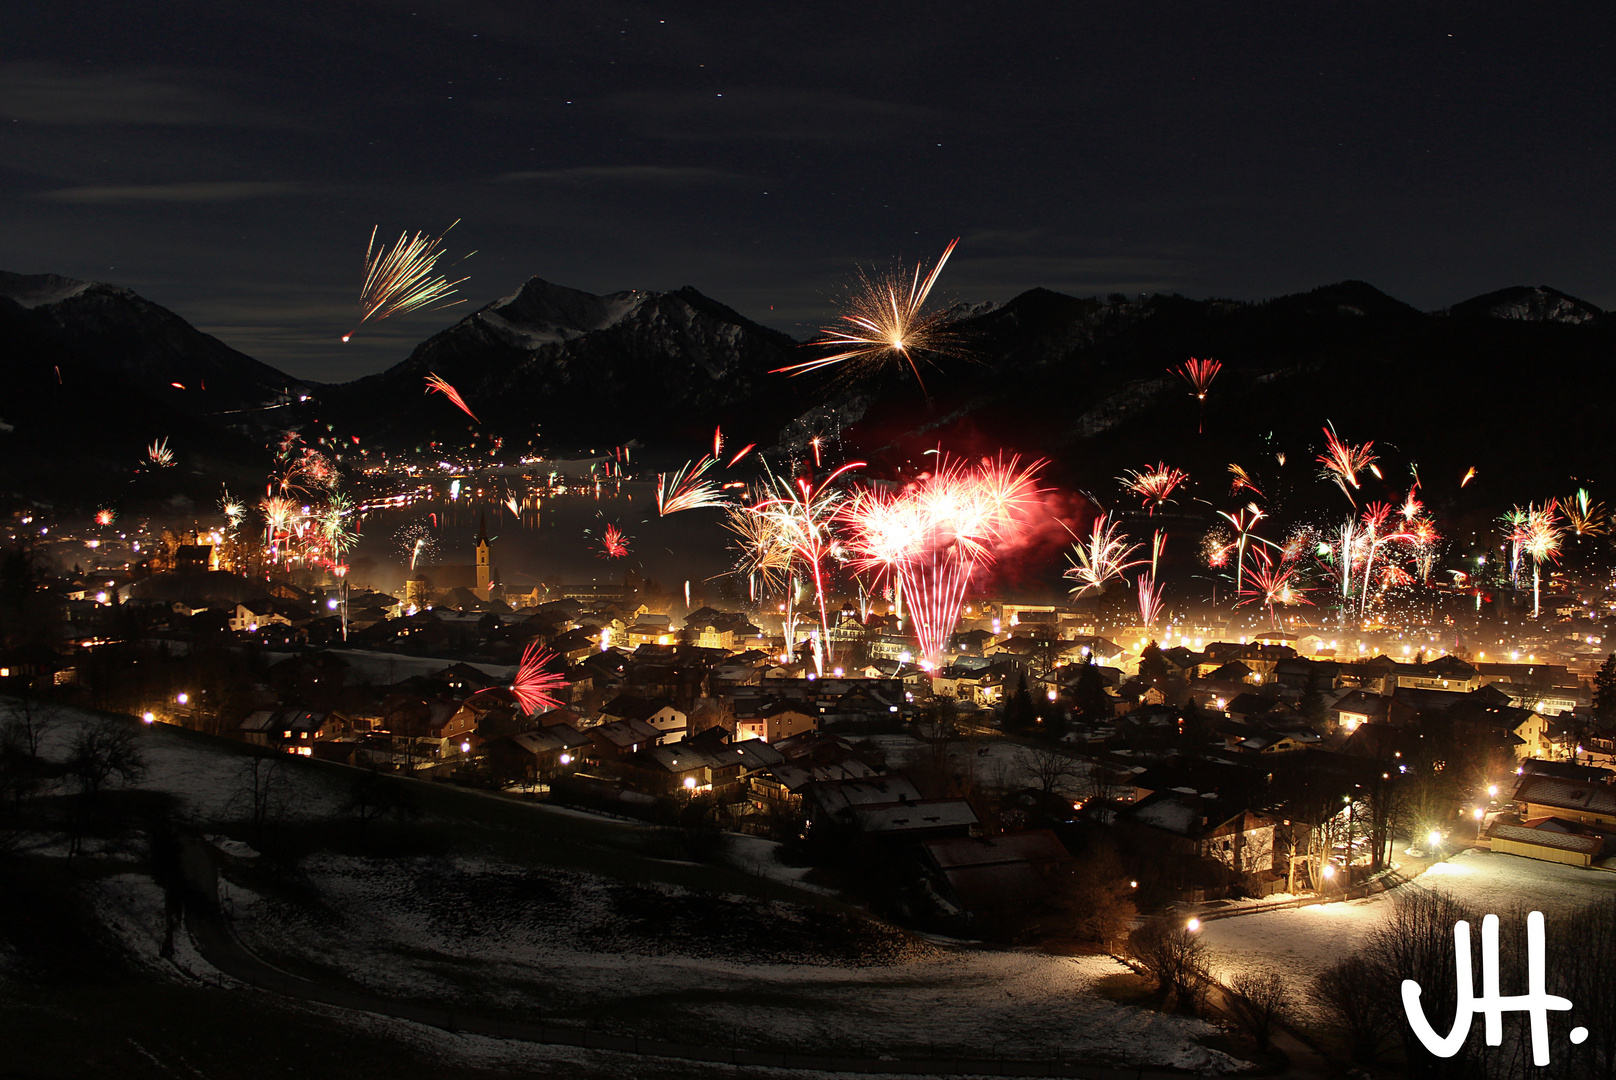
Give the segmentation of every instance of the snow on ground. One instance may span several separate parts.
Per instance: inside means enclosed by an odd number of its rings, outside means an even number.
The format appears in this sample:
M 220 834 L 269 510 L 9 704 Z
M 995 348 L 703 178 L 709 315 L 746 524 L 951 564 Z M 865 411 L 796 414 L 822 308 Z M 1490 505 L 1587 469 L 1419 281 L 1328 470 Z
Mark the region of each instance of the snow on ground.
M 950 748 L 953 772 L 968 771 L 982 784 L 1003 790 L 1042 786 L 1032 771 L 1031 760 L 1035 751 L 1010 739 L 999 736 L 973 736 L 962 738 Z M 894 770 L 909 768 L 923 769 L 929 766 L 934 753 L 934 743 L 907 733 L 874 735 L 869 738 L 885 752 L 888 768 Z M 1074 795 L 1081 794 L 1082 777 L 1087 773 L 1087 762 L 1072 759 L 1073 776 L 1062 778 L 1056 789 Z
M 1113 960 L 926 945 L 883 928 L 793 906 L 619 882 L 555 868 L 526 868 L 482 858 L 379 859 L 321 856 L 304 860 L 303 873 L 322 898 L 319 906 L 264 897 L 237 904 L 236 933 L 266 960 L 299 970 L 320 969 L 394 995 L 632 1034 L 714 1043 L 911 1056 L 971 1052 L 1029 1057 L 1065 1056 L 1224 1071 L 1240 1066 L 1195 1041 L 1216 1030 L 1203 1022 L 1115 1004 L 1095 993 L 1094 980 L 1125 970 Z
M 201 738 L 160 723 L 144 726 L 136 735 L 146 763 L 146 774 L 134 787 L 177 794 L 193 819 L 211 821 L 245 816 L 243 764 L 250 760 L 248 749 Z M 317 772 L 310 764 L 288 756 L 283 763 L 293 787 L 287 815 L 297 819 L 323 819 L 337 814 L 347 797 L 333 777 Z M 59 762 L 67 759 L 75 739 L 87 724 L 104 722 L 100 716 L 81 710 L 64 708 L 57 723 L 47 733 L 41 747 L 41 756 Z M 117 719 L 105 722 L 128 723 Z
M 1311 1003 L 1309 985 L 1315 974 L 1364 945 L 1371 930 L 1383 922 L 1400 892 L 1421 887 L 1439 891 L 1481 913 L 1493 913 L 1505 917 L 1517 910 L 1542 910 L 1548 920 L 1616 893 L 1616 874 L 1471 849 L 1434 864 L 1413 883 L 1366 900 L 1270 911 L 1203 922 L 1201 934 L 1210 951 L 1213 974 L 1223 983 L 1239 969 L 1277 970 L 1302 1000 Z
M 215 985 L 241 986 L 237 982 L 214 968 L 201 954 L 183 926 L 177 927 L 173 936 L 171 957 L 160 956 L 166 918 L 165 892 L 150 878 L 139 874 L 123 874 L 84 884 L 98 918 L 137 962 L 166 978 L 188 976 Z
M 356 677 L 378 686 L 391 685 L 416 676 L 432 676 L 460 662 L 441 658 L 407 656 L 388 652 L 358 649 L 339 649 L 331 652 L 348 664 Z M 483 663 L 471 663 L 467 665 L 500 680 L 513 679 L 516 671 L 515 666 Z M 264 654 L 266 661 L 271 664 L 302 653 L 270 651 Z
M 725 862 L 749 874 L 789 884 L 799 888 L 828 895 L 839 895 L 833 890 L 805 882 L 804 878 L 811 871 L 810 867 L 793 867 L 780 862 L 777 856 L 782 844 L 762 837 L 732 833 L 727 839 L 728 848 L 723 857 Z

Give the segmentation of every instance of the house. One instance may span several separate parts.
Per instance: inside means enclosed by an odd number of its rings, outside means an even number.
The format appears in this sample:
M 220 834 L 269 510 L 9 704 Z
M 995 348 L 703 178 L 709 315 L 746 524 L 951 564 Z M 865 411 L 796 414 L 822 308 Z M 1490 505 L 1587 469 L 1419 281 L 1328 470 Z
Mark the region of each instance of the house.
M 1004 834 L 992 837 L 947 837 L 924 840 L 921 845 L 924 860 L 933 875 L 939 893 L 958 908 L 975 916 L 998 915 L 1026 911 L 1051 896 L 1051 874 L 1071 858 L 1053 832 L 1048 829 Z
M 1517 760 L 1549 757 L 1551 749 L 1551 733 L 1547 720 L 1535 711 L 1504 705 L 1489 704 L 1485 700 L 1470 698 L 1448 707 L 1447 715 L 1455 724 L 1501 736 L 1512 746 Z
M 1379 694 L 1368 692 L 1361 689 L 1355 689 L 1347 692 L 1330 711 L 1334 716 L 1336 727 L 1350 732 L 1365 724 L 1387 722 L 1389 699 Z
M 630 720 L 639 721 L 658 731 L 658 744 L 677 742 L 685 738 L 688 730 L 688 716 L 665 698 L 644 698 L 634 695 L 623 694 L 617 697 L 601 708 L 600 713 L 603 722 Z
M 1480 687 L 1481 681 L 1477 668 L 1449 654 L 1427 663 L 1396 664 L 1392 672 L 1395 688 L 1454 691 L 1466 694 Z
M 507 776 L 519 775 L 531 780 L 549 777 L 573 765 L 593 745 L 589 738 L 568 724 L 558 723 L 535 730 L 500 736 L 485 743 L 482 750 L 497 774 Z
M 1609 783 L 1568 779 L 1536 774 L 1522 776 L 1512 798 L 1519 808 L 1520 816 L 1529 823 L 1537 819 L 1558 817 L 1587 826 L 1616 830 L 1616 787 Z
M 1240 802 L 1183 788 L 1158 791 L 1119 812 L 1117 821 L 1131 825 L 1143 843 L 1166 844 L 1169 850 L 1221 863 L 1236 875 L 1257 876 L 1272 874 L 1274 866 L 1274 821 L 1246 808 Z
M 245 741 L 253 745 L 278 749 L 302 756 L 312 756 L 312 743 L 325 735 L 330 735 L 335 726 L 329 714 L 302 709 L 255 710 L 238 726 Z
M 585 733 L 593 745 L 588 755 L 596 761 L 610 761 L 638 752 L 644 747 L 658 745 L 662 737 L 662 732 L 637 718 L 607 722 L 590 728 Z
M 867 838 L 885 841 L 916 841 L 945 837 L 967 837 L 980 822 L 966 798 L 909 801 L 882 805 L 856 807 L 853 811 L 853 822 L 857 831 Z
M 753 705 L 743 711 L 739 702 L 736 707 L 735 728 L 736 739 L 760 739 L 770 743 L 818 729 L 818 718 L 789 701 L 775 700 Z
M 1542 827 L 1531 827 L 1499 823 L 1489 831 L 1491 850 L 1495 852 L 1583 867 L 1591 866 L 1594 860 L 1599 857 L 1606 843 L 1605 836 Z

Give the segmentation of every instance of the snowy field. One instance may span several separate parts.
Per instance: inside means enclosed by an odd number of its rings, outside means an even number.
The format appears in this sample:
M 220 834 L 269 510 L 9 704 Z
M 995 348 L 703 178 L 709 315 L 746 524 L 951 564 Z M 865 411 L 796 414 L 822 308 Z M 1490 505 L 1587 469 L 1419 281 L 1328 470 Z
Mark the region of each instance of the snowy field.
M 1276 970 L 1297 993 L 1298 1000 L 1311 1004 L 1310 983 L 1315 974 L 1359 948 L 1390 911 L 1397 895 L 1407 889 L 1424 888 L 1439 891 L 1481 913 L 1493 913 L 1505 918 L 1516 910 L 1540 910 L 1549 919 L 1616 894 L 1616 874 L 1472 849 L 1435 864 L 1411 885 L 1364 900 L 1281 910 L 1207 921 L 1201 932 L 1210 950 L 1214 975 L 1223 982 L 1240 969 Z
M 146 763 L 146 775 L 132 787 L 178 795 L 189 820 L 206 822 L 245 816 L 243 764 L 250 759 L 246 745 L 236 746 L 194 736 L 159 722 L 138 731 L 138 743 Z M 294 781 L 286 815 L 293 820 L 325 819 L 337 813 L 347 796 L 329 776 L 302 762 L 288 759 Z M 65 760 L 84 725 L 100 722 L 94 715 L 77 710 L 64 710 L 41 744 L 41 756 L 54 761 Z
M 1000 790 L 1011 790 L 1023 787 L 1042 787 L 1030 766 L 1034 751 L 1008 739 L 997 736 L 971 736 L 962 738 L 950 748 L 951 772 L 970 774 L 980 784 Z M 894 770 L 912 768 L 922 772 L 929 767 L 934 753 L 933 743 L 908 734 L 883 734 L 869 737 L 885 754 L 888 768 Z M 1055 788 L 1061 793 L 1075 796 L 1082 795 L 1082 778 L 1087 773 L 1087 763 L 1073 758 L 1071 763 L 1074 776 L 1062 778 Z
M 348 980 L 375 992 L 529 1019 L 588 1025 L 593 1029 L 727 1045 L 912 1056 L 969 1054 L 1098 1060 L 1222 1073 L 1244 1065 L 1199 1043 L 1218 1030 L 1201 1021 L 1114 1004 L 1095 991 L 1095 981 L 1125 970 L 1107 958 L 1067 958 L 921 942 L 879 924 L 799 905 L 613 878 L 547 864 L 521 865 L 491 856 L 380 858 L 319 854 L 305 857 L 292 875 L 276 871 L 240 842 L 215 838 L 225 868 L 221 896 L 242 942 L 270 962 L 307 976 Z M 174 793 L 192 822 L 240 818 L 245 752 L 157 724 L 137 732 L 149 769 L 138 787 Z M 189 977 L 157 957 L 162 897 L 150 880 L 130 874 L 95 885 L 97 911 L 130 951 L 179 978 Z M 294 816 L 313 821 L 338 813 L 346 792 L 329 771 L 293 761 Z M 750 874 L 803 888 L 801 870 L 779 864 L 768 840 L 733 837 L 727 861 Z M 61 761 L 91 714 L 67 711 L 45 739 L 44 756 Z M 181 933 L 176 959 L 210 983 L 217 978 Z M 986 741 L 994 758 L 1014 748 Z
M 380 651 L 353 649 L 335 649 L 330 653 L 347 663 L 357 679 L 378 686 L 388 686 L 416 676 L 432 676 L 458 662 L 439 658 L 415 657 Z M 514 678 L 516 668 L 512 665 L 470 663 L 466 665 L 500 680 L 508 680 Z M 272 664 L 303 653 L 269 651 L 264 654 L 266 661 Z
M 1217 1030 L 1199 1021 L 1113 1004 L 1092 991 L 1095 980 L 1125 970 L 1113 960 L 920 944 L 891 931 L 788 905 L 618 882 L 551 868 L 527 869 L 484 859 L 376 860 L 323 855 L 304 864 L 307 881 L 323 898 L 319 908 L 254 896 L 240 886 L 231 886 L 238 935 L 253 951 L 291 970 L 325 972 L 392 995 L 553 1022 L 581 1023 L 617 1033 L 769 1048 L 825 1048 L 899 1056 L 974 1053 L 1040 1058 L 1054 1055 L 1225 1072 L 1241 1065 L 1195 1041 Z

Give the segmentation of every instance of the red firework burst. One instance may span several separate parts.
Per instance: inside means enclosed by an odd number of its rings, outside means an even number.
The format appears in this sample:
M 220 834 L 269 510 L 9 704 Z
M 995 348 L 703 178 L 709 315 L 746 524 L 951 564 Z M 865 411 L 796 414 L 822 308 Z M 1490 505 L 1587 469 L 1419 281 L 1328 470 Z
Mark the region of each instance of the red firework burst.
M 555 653 L 535 641 L 529 644 L 523 653 L 515 679 L 510 689 L 525 713 L 531 715 L 557 708 L 560 704 L 557 694 L 569 684 L 565 676 L 550 669 L 551 665 L 560 658 Z

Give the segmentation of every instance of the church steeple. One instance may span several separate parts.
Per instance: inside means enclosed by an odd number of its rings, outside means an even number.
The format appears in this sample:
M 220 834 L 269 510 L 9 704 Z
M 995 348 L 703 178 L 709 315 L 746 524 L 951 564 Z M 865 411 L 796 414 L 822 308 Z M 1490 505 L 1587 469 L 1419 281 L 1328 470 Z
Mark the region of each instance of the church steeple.
M 479 529 L 476 541 L 476 570 L 477 580 L 476 593 L 485 601 L 490 598 L 492 579 L 491 543 L 486 530 L 486 513 L 482 513 L 479 520 Z

